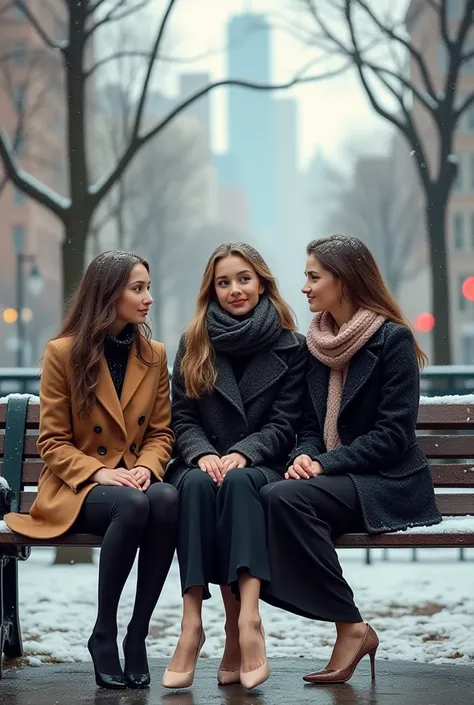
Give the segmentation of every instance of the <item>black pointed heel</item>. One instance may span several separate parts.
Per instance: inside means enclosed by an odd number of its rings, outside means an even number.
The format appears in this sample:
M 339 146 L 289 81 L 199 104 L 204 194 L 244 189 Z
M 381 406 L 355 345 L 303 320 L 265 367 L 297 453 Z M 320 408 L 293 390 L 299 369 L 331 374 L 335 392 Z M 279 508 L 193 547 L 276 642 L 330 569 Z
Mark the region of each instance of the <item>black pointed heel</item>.
M 127 683 L 130 688 L 140 689 L 149 687 L 150 683 L 150 674 L 148 670 L 141 672 L 132 672 L 127 669 L 126 645 L 127 639 L 127 635 L 123 642 L 123 649 L 125 658 L 125 662 L 124 675 Z
M 111 674 L 103 673 L 98 670 L 91 647 L 92 635 L 88 642 L 87 646 L 93 662 L 96 685 L 99 687 L 110 689 L 125 689 L 127 686 L 127 682 L 122 672 L 118 674 Z
M 150 675 L 147 671 L 147 673 L 136 674 L 125 672 L 125 678 L 127 683 L 130 688 L 140 689 L 149 687 L 150 683 Z
M 127 681 L 123 675 L 113 675 L 101 673 L 97 669 L 94 664 L 95 681 L 98 687 L 110 689 L 126 689 L 127 685 Z

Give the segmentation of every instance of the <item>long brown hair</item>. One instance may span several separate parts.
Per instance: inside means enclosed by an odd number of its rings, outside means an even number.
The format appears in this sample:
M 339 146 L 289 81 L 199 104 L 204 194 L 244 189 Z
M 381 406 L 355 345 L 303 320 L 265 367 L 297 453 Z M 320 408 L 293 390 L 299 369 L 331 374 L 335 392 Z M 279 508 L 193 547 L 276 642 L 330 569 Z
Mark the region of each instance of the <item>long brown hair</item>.
M 96 256 L 90 263 L 73 297 L 69 310 L 55 339 L 72 336 L 71 360 L 74 383 L 72 395 L 77 403 L 79 417 L 88 416 L 95 400 L 95 391 L 98 384 L 100 361 L 104 353 L 104 341 L 107 330 L 112 324 L 116 317 L 115 303 L 125 288 L 132 269 L 136 264 L 143 264 L 149 273 L 149 264 L 139 256 L 129 252 L 111 251 Z M 138 358 L 149 367 L 152 363 L 142 355 L 146 344 L 152 354 L 152 349 L 150 343 L 151 331 L 147 323 L 135 325 L 135 339 Z
M 356 306 L 365 308 L 383 316 L 388 319 L 411 329 L 409 322 L 403 315 L 399 307 L 384 281 L 378 266 L 370 250 L 362 241 L 355 237 L 343 235 L 333 235 L 333 236 L 311 241 L 307 247 L 307 254 L 316 257 L 323 267 L 337 278 L 341 280 L 345 297 Z M 418 362 L 422 369 L 427 363 L 427 357 L 415 340 L 415 345 Z
M 293 312 L 279 292 L 276 280 L 264 259 L 256 249 L 246 243 L 233 242 L 222 244 L 216 248 L 210 257 L 206 266 L 197 300 L 195 315 L 188 326 L 185 335 L 186 349 L 181 365 L 181 372 L 183 376 L 187 396 L 191 398 L 198 398 L 205 393 L 209 393 L 213 390 L 217 375 L 215 364 L 215 354 L 209 338 L 206 322 L 206 317 L 208 306 L 211 300 L 216 298 L 214 280 L 216 263 L 220 260 L 231 255 L 240 256 L 255 270 L 264 289 L 264 293 L 276 308 L 280 318 L 282 329 L 295 330 L 296 326 Z

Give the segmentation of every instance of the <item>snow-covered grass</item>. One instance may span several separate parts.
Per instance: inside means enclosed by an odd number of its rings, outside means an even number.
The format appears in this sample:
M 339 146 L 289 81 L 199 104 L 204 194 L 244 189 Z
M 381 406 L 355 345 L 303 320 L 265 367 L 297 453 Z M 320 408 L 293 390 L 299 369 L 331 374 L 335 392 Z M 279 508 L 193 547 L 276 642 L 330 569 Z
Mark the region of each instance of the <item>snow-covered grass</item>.
M 389 550 L 389 562 L 381 561 L 381 550 L 373 550 L 374 563 L 369 566 L 363 564 L 363 551 L 343 549 L 340 554 L 346 577 L 354 590 L 357 603 L 364 617 L 379 633 L 381 643 L 378 656 L 385 659 L 403 659 L 422 662 L 474 664 L 474 549 L 466 549 L 466 562 L 458 562 L 458 551 L 451 549 L 418 549 L 419 562 L 410 562 L 411 551 L 405 549 Z M 24 646 L 32 666 L 44 661 L 89 661 L 86 643 L 95 619 L 97 574 L 97 565 L 52 565 L 54 553 L 53 549 L 33 549 L 31 559 L 19 565 L 21 614 Z M 268 653 L 270 657 L 302 656 L 325 660 L 329 655 L 334 635 L 333 625 L 303 619 L 262 604 L 262 614 L 266 628 Z M 181 599 L 177 564 L 175 560 L 153 619 L 148 642 L 150 657 L 171 657 L 179 635 L 181 610 Z M 220 657 L 224 646 L 223 613 L 218 587 L 204 606 L 204 617 L 207 639 L 202 656 Z M 119 612 L 119 631 L 122 638 L 132 609 L 136 576 L 133 572 L 124 591 Z

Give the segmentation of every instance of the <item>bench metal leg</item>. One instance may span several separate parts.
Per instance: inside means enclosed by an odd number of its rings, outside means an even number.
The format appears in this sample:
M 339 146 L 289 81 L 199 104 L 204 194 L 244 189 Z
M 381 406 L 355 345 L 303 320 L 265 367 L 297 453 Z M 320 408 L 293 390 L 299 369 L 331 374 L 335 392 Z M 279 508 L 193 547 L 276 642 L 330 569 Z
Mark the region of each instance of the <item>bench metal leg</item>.
M 18 591 L 18 560 L 26 560 L 30 554 L 30 549 L 22 546 L 15 555 L 4 554 L 0 556 L 0 680 L 2 676 L 1 662 L 4 654 L 6 658 L 15 658 L 23 655 L 23 649 L 19 614 Z

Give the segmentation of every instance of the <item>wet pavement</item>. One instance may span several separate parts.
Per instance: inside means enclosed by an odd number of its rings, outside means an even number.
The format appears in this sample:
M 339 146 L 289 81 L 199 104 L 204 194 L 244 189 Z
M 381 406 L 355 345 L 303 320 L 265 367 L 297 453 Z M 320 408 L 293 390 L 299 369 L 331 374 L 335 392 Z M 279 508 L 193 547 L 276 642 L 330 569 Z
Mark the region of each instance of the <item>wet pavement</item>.
M 200 659 L 192 689 L 180 691 L 168 691 L 161 686 L 161 677 L 167 662 L 163 659 L 155 659 L 150 662 L 152 681 L 150 689 L 143 691 L 109 691 L 95 688 L 91 663 L 47 665 L 38 667 L 6 668 L 0 686 L 0 705 L 221 705 L 362 705 L 452 705 L 456 702 L 465 705 L 474 705 L 474 666 L 439 665 L 377 660 L 377 679 L 372 686 L 370 679 L 369 659 L 364 660 L 349 683 L 330 686 L 305 685 L 300 676 L 325 665 L 308 659 L 270 659 L 271 678 L 257 690 L 247 692 L 238 685 L 219 687 L 216 681 L 218 659 Z

